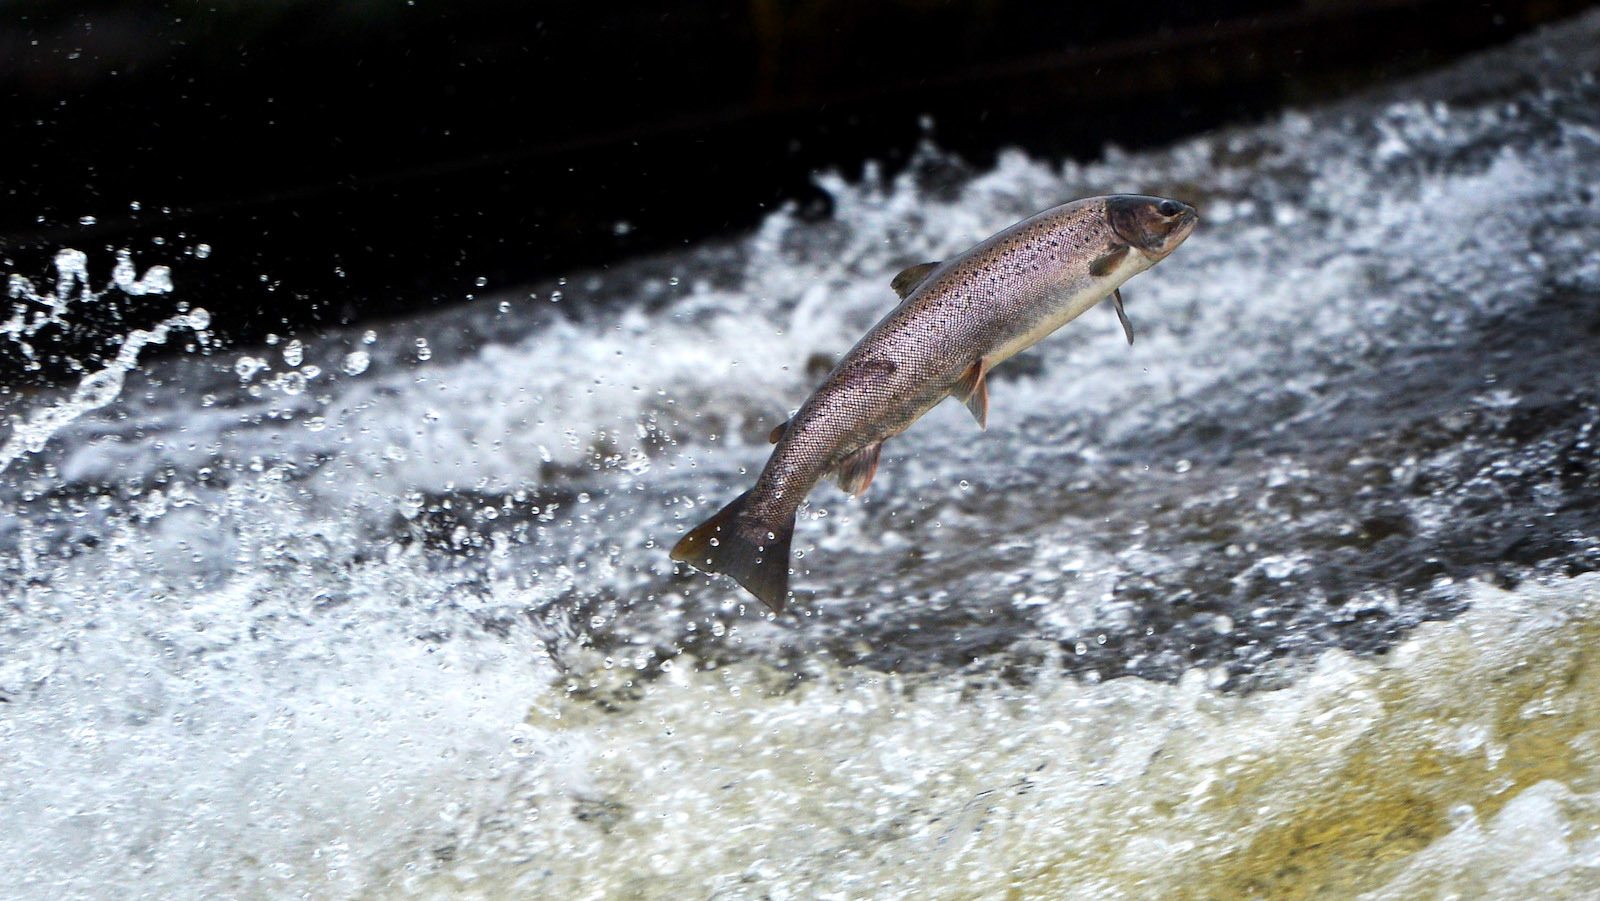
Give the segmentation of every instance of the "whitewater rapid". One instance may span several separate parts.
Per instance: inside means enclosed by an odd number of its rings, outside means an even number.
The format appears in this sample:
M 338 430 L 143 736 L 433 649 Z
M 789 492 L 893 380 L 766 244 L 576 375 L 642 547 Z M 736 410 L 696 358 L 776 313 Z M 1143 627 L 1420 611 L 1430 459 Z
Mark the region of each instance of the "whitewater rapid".
M 0 801 L 7 897 L 1077 898 L 1583 896 L 1600 868 L 1600 688 L 1590 654 L 1599 619 L 1600 262 L 1600 17 L 1592 16 L 1391 92 L 1082 164 L 1049 164 L 1012 151 L 978 172 L 928 146 L 903 174 L 818 178 L 835 211 L 822 223 L 780 209 L 750 235 L 527 287 L 485 285 L 471 302 L 422 317 L 219 349 L 206 314 L 229 298 L 188 294 L 156 249 L 107 256 L 65 248 L 45 275 L 13 275 L 3 341 L 27 345 L 89 308 L 171 303 L 63 384 L 0 394 Z M 683 530 L 745 487 L 769 450 L 764 436 L 894 299 L 888 280 L 1064 199 L 1127 190 L 1193 201 L 1204 222 L 1177 255 L 1124 290 L 1140 340 L 1129 349 L 1110 310 L 1096 310 L 994 373 L 987 433 L 949 404 L 886 446 L 877 480 L 862 502 L 819 487 L 796 530 L 795 613 L 772 618 L 732 585 L 672 566 L 665 553 Z

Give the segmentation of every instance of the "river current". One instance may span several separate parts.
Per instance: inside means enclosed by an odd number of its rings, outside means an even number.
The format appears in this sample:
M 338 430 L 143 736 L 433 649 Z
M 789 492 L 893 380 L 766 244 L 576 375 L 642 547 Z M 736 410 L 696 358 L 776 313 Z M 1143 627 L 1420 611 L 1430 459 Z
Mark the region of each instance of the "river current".
M 1 336 L 16 358 L 85 311 L 168 305 L 62 389 L 6 389 L 0 403 L 0 808 L 6 897 L 893 898 L 1587 897 L 1600 882 L 1600 575 L 1600 29 L 1594 14 L 1432 76 L 1343 103 L 1087 163 L 1048 164 L 1013 151 L 977 172 L 928 145 L 904 173 L 819 177 L 832 216 L 775 210 L 753 234 L 522 288 L 487 284 L 467 304 L 422 317 L 222 348 L 205 313 L 229 298 L 191 295 L 164 267 L 201 244 L 125 252 L 63 247 L 52 273 L 13 274 Z M 887 445 L 876 481 L 860 501 L 820 485 L 797 527 L 793 611 L 775 618 L 735 586 L 671 564 L 676 537 L 749 485 L 769 451 L 765 436 L 895 299 L 887 283 L 903 266 L 952 254 L 1040 208 L 1119 190 L 1172 196 L 1198 206 L 1202 225 L 1172 257 L 1124 288 L 1138 340 L 1130 349 L 1110 309 L 1096 309 L 992 374 L 988 432 L 948 403 Z

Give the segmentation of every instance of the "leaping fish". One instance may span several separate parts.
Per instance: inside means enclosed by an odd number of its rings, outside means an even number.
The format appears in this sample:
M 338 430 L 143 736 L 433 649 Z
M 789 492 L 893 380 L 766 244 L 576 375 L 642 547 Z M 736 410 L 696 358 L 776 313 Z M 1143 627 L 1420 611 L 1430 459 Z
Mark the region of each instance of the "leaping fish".
M 949 260 L 911 266 L 891 281 L 901 301 L 850 350 L 792 418 L 772 430 L 773 451 L 754 486 L 682 538 L 671 552 L 672 559 L 731 577 L 775 611 L 782 612 L 787 599 L 792 535 L 798 508 L 819 480 L 832 473 L 843 490 L 858 497 L 867 490 L 878 466 L 882 445 L 948 396 L 962 400 L 982 428 L 986 427 L 988 393 L 986 375 L 998 364 L 1029 347 L 1109 296 L 1130 345 L 1134 336 L 1121 299 L 1120 285 L 1168 256 L 1193 230 L 1199 218 L 1193 207 L 1170 199 L 1138 195 L 1114 195 L 1082 199 L 1049 209 L 1004 230 Z

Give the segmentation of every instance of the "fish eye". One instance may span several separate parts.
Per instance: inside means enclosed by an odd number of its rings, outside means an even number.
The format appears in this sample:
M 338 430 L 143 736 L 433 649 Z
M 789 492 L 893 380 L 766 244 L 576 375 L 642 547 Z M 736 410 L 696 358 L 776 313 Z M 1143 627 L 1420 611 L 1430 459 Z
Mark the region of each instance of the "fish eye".
M 1161 201 L 1156 210 L 1164 217 L 1172 217 L 1178 215 L 1182 209 L 1182 205 L 1170 199 Z

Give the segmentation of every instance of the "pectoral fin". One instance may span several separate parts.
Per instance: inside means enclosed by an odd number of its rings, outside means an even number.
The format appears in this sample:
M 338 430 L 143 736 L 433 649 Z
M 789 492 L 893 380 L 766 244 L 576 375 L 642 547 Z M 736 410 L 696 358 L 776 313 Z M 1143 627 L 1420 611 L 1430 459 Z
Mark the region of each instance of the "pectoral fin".
M 777 444 L 789 427 L 789 420 L 786 420 L 776 425 L 770 432 L 768 438 L 770 444 Z
M 891 287 L 895 290 L 899 298 L 903 299 L 915 290 L 940 263 L 936 261 L 917 264 L 905 269 L 895 276 L 891 283 Z
M 882 442 L 878 441 L 861 448 L 848 456 L 840 463 L 836 475 L 840 488 L 851 495 L 859 496 L 866 491 L 874 477 L 879 462 Z
M 1130 346 L 1134 343 L 1134 335 L 1131 323 L 1125 312 L 1122 298 L 1119 288 L 1113 291 L 1112 301 L 1115 311 Z
M 985 358 L 979 358 L 958 378 L 951 391 L 952 395 L 962 400 L 974 417 L 982 429 L 986 429 L 987 403 L 988 397 L 986 377 L 988 366 Z
M 1121 245 L 1094 260 L 1090 266 L 1089 271 L 1092 276 L 1099 277 L 1109 274 L 1127 255 L 1130 248 L 1126 245 Z

